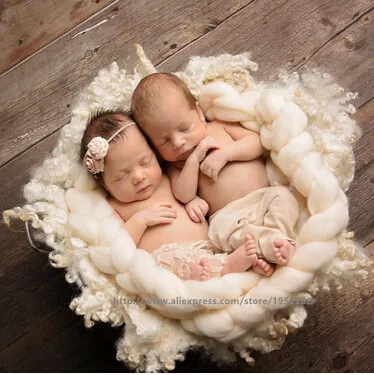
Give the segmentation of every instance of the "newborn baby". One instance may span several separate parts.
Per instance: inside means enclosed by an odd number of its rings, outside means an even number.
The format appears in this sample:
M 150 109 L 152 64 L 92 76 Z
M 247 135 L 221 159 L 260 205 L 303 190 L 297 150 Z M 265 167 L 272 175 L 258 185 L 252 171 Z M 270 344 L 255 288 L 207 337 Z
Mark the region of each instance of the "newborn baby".
M 174 195 L 180 201 L 186 204 L 186 209 L 192 219 L 199 222 L 206 213 L 211 214 L 209 236 L 213 244 L 220 249 L 235 249 L 252 236 L 255 242 L 258 258 L 256 271 L 269 276 L 273 272 L 273 268 L 268 262 L 286 265 L 294 253 L 294 228 L 298 215 L 298 204 L 289 190 L 283 186 L 269 187 L 264 161 L 260 157 L 264 151 L 259 135 L 244 128 L 238 123 L 234 124 L 215 121 L 206 124 L 205 118 L 197 102 L 182 80 L 171 74 L 165 73 L 157 73 L 144 78 L 137 87 L 132 97 L 132 109 L 134 117 L 139 125 L 149 137 L 163 158 L 172 163 L 168 170 Z
M 81 154 L 85 168 L 93 174 L 98 183 L 110 194 L 108 201 L 120 218 L 124 221 L 123 225 L 138 247 L 152 253 L 157 264 L 169 269 L 183 279 L 204 280 L 229 273 L 246 271 L 256 257 L 254 244 L 250 238 L 230 255 L 213 253 L 213 247 L 207 239 L 208 227 L 206 222 L 196 223 L 190 219 L 182 204 L 175 199 L 168 176 L 163 174 L 155 154 L 139 129 L 127 114 L 106 112 L 98 115 L 90 120 L 83 137 L 81 147 Z M 200 263 L 204 258 L 204 264 Z

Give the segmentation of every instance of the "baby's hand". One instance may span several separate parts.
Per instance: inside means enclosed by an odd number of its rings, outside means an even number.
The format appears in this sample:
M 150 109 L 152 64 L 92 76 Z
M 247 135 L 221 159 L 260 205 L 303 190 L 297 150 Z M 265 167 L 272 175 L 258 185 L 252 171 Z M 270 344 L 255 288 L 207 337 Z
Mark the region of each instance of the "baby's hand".
M 177 216 L 177 212 L 171 203 L 163 202 L 162 203 L 158 203 L 151 206 L 143 210 L 139 213 L 144 221 L 145 225 L 150 226 L 154 226 L 160 224 L 167 224 L 172 222 Z
M 203 161 L 208 151 L 212 149 L 219 149 L 220 147 L 219 145 L 213 137 L 209 136 L 207 136 L 198 144 L 192 155 L 195 155 L 197 158 L 199 163 Z
M 216 181 L 219 173 L 226 164 L 227 164 L 228 160 L 225 154 L 222 150 L 217 150 L 208 155 L 201 164 L 200 167 L 201 172 L 207 176 L 210 177 L 215 181 Z
M 206 221 L 205 220 L 205 215 L 208 213 L 209 207 L 208 203 L 204 200 L 197 196 L 185 205 L 185 208 L 188 214 L 191 219 L 192 220 L 197 223 Z

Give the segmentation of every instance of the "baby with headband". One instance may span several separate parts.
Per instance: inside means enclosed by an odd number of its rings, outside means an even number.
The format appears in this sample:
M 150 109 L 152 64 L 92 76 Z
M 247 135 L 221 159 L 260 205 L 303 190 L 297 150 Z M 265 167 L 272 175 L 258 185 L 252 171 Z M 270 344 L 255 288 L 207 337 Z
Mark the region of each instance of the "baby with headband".
M 229 255 L 223 254 L 214 254 L 215 250 L 208 239 L 208 224 L 204 221 L 197 223 L 190 219 L 183 205 L 174 198 L 169 177 L 163 173 L 155 154 L 140 130 L 128 114 L 116 112 L 104 112 L 94 116 L 89 122 L 82 139 L 81 154 L 84 166 L 109 194 L 108 201 L 120 218 L 124 221 L 123 225 L 138 247 L 152 253 L 157 264 L 170 270 L 184 280 L 206 280 L 229 273 L 247 271 L 257 259 L 254 244 L 251 238 Z

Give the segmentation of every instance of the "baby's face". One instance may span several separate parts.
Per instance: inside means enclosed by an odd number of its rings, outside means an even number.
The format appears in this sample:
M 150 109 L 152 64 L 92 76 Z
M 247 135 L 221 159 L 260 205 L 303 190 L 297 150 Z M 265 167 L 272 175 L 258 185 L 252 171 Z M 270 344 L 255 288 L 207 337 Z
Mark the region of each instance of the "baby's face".
M 124 138 L 110 144 L 110 146 L 105 160 L 103 176 L 104 185 L 111 195 L 119 201 L 126 203 L 148 199 L 154 192 L 161 182 L 162 172 L 156 157 L 143 135 L 137 127 L 134 125 L 125 130 Z
M 172 162 L 177 161 L 186 160 L 201 140 L 207 136 L 206 124 L 204 116 L 199 107 L 191 109 L 185 97 L 175 90 L 170 90 L 170 92 L 160 105 L 158 106 L 157 113 L 149 114 L 146 123 L 141 124 L 143 129 L 159 152 L 163 159 Z

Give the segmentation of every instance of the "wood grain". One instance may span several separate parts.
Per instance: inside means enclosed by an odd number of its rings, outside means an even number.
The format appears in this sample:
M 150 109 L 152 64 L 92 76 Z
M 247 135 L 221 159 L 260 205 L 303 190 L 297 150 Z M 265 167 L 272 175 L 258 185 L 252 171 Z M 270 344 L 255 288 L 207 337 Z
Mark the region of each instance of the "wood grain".
M 0 165 L 4 164 L 29 147 L 35 144 L 48 134 L 60 128 L 68 122 L 71 112 L 69 108 L 73 107 L 79 91 L 91 82 L 98 70 L 105 67 L 115 59 L 122 66 L 133 67 L 137 60 L 133 43 L 141 43 L 153 62 L 157 64 L 177 51 L 209 31 L 239 9 L 251 2 L 250 0 L 218 0 L 213 3 L 208 1 L 172 2 L 165 0 L 157 0 L 157 7 L 153 1 L 140 0 L 135 2 L 131 1 L 114 4 L 90 19 L 81 26 L 69 32 L 47 48 L 34 55 L 26 64 L 22 64 L 0 78 L 0 88 L 2 92 L 0 99 L 0 133 L 2 141 L 0 148 Z M 99 26 L 82 34 L 78 33 L 98 25 Z
M 87 19 L 95 13 L 115 0 L 67 0 L 58 2 L 51 0 L 27 0 L 25 1 L 2 1 L 0 4 L 0 75 L 15 65 L 42 48 Z
M 175 71 L 180 69 L 191 55 L 201 55 L 208 56 L 225 52 L 234 54 L 251 50 L 253 59 L 259 64 L 259 72 L 254 75 L 259 80 L 272 80 L 276 79 L 281 69 L 291 71 L 306 61 L 313 63 L 316 52 L 328 54 L 335 38 L 347 30 L 347 25 L 360 32 L 362 38 L 366 38 L 365 42 L 370 53 L 373 49 L 369 45 L 372 38 L 372 19 L 365 23 L 359 28 L 357 22 L 372 9 L 372 2 L 368 0 L 361 0 L 353 3 L 348 0 L 340 1 L 338 7 L 335 2 L 302 0 L 298 1 L 281 1 L 262 1 L 251 7 L 247 7 L 233 15 L 229 22 L 224 23 L 191 45 L 160 65 L 159 69 L 166 71 Z M 362 53 L 342 55 L 326 62 L 321 57 L 319 67 L 335 74 L 339 81 L 344 83 L 346 88 L 351 89 L 349 81 L 342 81 L 343 77 L 338 67 L 348 62 L 349 69 L 343 68 L 344 74 L 352 75 L 352 65 L 349 61 L 352 57 L 363 62 L 362 69 L 370 70 L 371 66 L 367 62 L 366 56 L 361 61 Z M 363 96 L 360 89 L 360 98 L 356 105 L 361 105 L 371 98 L 370 94 L 365 92 Z

